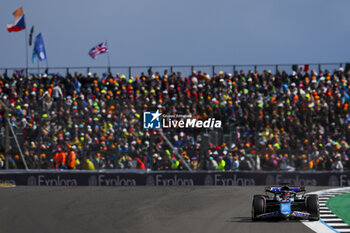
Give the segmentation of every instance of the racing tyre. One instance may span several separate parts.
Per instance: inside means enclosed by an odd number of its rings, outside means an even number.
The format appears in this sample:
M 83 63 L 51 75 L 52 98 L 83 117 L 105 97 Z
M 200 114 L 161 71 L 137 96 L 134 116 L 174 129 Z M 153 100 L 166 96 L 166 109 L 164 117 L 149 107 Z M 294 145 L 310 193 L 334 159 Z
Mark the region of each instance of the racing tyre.
M 308 219 L 310 221 L 318 221 L 320 217 L 319 205 L 318 196 L 319 195 L 307 195 L 305 199 L 306 209 L 309 214 L 310 212 L 310 215 Z
M 253 199 L 252 212 L 252 221 L 255 221 L 260 220 L 256 217 L 259 215 L 265 213 L 266 202 L 266 198 L 265 195 L 254 195 Z

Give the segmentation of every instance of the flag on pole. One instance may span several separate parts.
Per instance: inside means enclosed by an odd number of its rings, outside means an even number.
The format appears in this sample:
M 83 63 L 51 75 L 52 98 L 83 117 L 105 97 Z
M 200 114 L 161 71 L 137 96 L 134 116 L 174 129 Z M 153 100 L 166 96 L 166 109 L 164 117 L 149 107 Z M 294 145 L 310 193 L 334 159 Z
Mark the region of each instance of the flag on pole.
M 309 70 L 309 66 L 308 64 L 300 65 L 294 64 L 293 66 L 292 64 L 292 69 L 293 71 L 297 71 L 300 70 L 298 71 L 308 72 Z
M 107 43 L 107 41 L 106 41 L 102 43 L 97 45 L 90 50 L 88 54 L 94 59 L 96 59 L 97 55 L 108 52 Z
M 21 7 L 14 11 L 13 13 L 15 20 L 11 23 L 7 24 L 7 28 L 8 32 L 15 32 L 23 30 L 27 27 L 25 27 L 25 23 L 23 7 Z
M 17 77 L 23 77 L 25 73 L 25 69 L 18 69 L 20 70 L 14 69 L 13 74 Z
M 33 45 L 32 44 L 32 39 L 34 31 L 34 24 L 31 28 L 29 38 L 29 46 Z
M 36 37 L 34 44 L 32 59 L 33 64 L 35 61 L 35 59 L 38 55 L 38 59 L 41 61 L 46 60 L 46 53 L 43 39 L 41 33 L 39 33 Z

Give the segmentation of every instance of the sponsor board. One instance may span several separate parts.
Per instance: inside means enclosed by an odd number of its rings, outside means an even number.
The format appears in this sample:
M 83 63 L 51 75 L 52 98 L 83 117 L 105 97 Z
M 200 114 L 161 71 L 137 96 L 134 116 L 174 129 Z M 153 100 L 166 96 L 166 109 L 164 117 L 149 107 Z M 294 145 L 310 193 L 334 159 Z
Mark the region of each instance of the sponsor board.
M 179 176 L 175 174 L 175 175 L 171 177 L 167 176 L 163 176 L 163 174 L 156 174 L 155 176 L 151 175 L 147 176 L 146 181 L 146 185 L 149 186 L 194 186 L 195 184 L 194 180 L 191 178 L 187 178 L 177 177 Z
M 247 178 L 241 177 L 235 174 L 234 175 L 229 177 L 225 176 L 225 173 L 221 173 L 223 174 L 215 174 L 214 177 L 213 182 L 214 180 L 213 185 L 218 186 L 254 186 L 255 184 L 255 180 L 252 178 Z
M 201 185 L 224 186 L 243 186 L 266 185 L 277 185 L 283 183 L 288 183 L 292 185 L 311 186 L 350 186 L 350 172 L 213 172 L 211 171 L 207 172 L 203 171 L 195 172 L 169 172 L 165 171 L 149 172 L 136 171 L 132 172 L 104 171 L 85 172 L 83 171 L 71 172 L 67 171 L 61 172 L 57 171 L 33 172 L 17 171 L 13 173 L 9 172 L 4 172 L 0 173 L 0 183 L 9 183 L 15 185 L 46 186 L 135 186 L 139 185 L 156 186 L 190 186 Z
M 137 184 L 136 180 L 134 179 L 122 178 L 118 175 L 110 177 L 103 174 L 100 174 L 96 176 L 90 176 L 88 180 L 88 185 L 91 186 L 136 186 Z
M 337 186 L 350 186 L 350 176 L 349 176 L 346 174 L 342 174 L 341 176 L 340 174 L 340 178 L 339 181 L 340 185 L 338 184 Z
M 339 178 L 337 176 L 333 175 L 332 174 L 329 178 L 328 182 L 328 186 L 339 186 Z
M 144 185 L 149 186 L 155 186 L 155 184 L 154 177 L 152 175 L 148 175 L 146 178 L 146 184 Z
M 208 174 L 207 176 L 206 174 L 204 181 L 204 185 L 214 185 L 214 181 L 213 176 Z
M 303 186 L 311 185 L 312 186 L 316 186 L 317 184 L 317 180 L 316 178 L 312 178 L 300 177 L 300 175 L 296 174 L 293 176 L 291 176 L 291 173 L 287 173 L 286 175 L 282 174 L 267 175 L 266 178 L 266 185 L 273 185 L 285 183 L 292 185 Z
M 44 175 L 39 175 L 37 176 L 29 176 L 27 180 L 27 185 L 32 186 L 76 186 L 78 185 L 78 181 L 76 179 L 72 178 L 73 179 L 67 178 L 61 178 L 60 174 L 55 177 L 47 177 Z
M 162 174 L 159 174 L 155 175 L 155 186 L 193 186 L 194 184 L 194 182 L 192 178 L 181 178 L 176 175 L 176 174 L 172 177 L 163 177 L 163 175 Z

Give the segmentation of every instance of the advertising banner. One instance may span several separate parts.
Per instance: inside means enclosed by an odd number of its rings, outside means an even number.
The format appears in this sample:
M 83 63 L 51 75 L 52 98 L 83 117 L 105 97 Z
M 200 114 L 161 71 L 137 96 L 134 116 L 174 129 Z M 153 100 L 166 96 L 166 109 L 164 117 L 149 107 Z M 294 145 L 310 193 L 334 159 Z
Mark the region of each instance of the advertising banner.
M 286 183 L 291 185 L 314 186 L 350 186 L 350 172 L 218 172 L 202 171 L 198 172 L 166 171 L 149 172 L 109 170 L 101 171 L 31 171 L 27 172 L 18 170 L 14 172 L 6 171 L 0 171 L 0 183 L 10 183 L 16 185 L 45 186 L 141 186 L 145 185 L 150 186 L 191 186 L 200 185 L 223 186 L 235 186 L 276 185 Z

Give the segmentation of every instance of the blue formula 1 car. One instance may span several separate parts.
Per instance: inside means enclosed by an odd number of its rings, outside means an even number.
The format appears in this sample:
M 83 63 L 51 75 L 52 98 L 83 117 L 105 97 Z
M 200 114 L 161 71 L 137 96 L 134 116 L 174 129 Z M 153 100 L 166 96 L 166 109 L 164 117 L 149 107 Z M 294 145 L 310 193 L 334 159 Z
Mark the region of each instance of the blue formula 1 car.
M 319 220 L 320 213 L 319 208 L 319 203 L 317 195 L 305 195 L 305 188 L 301 186 L 290 186 L 284 185 L 282 186 L 270 186 L 265 188 L 265 195 L 254 195 L 253 199 L 252 208 L 252 220 L 254 221 L 273 218 L 288 219 L 307 219 L 310 221 L 315 221 Z M 267 194 L 272 194 L 270 196 Z

